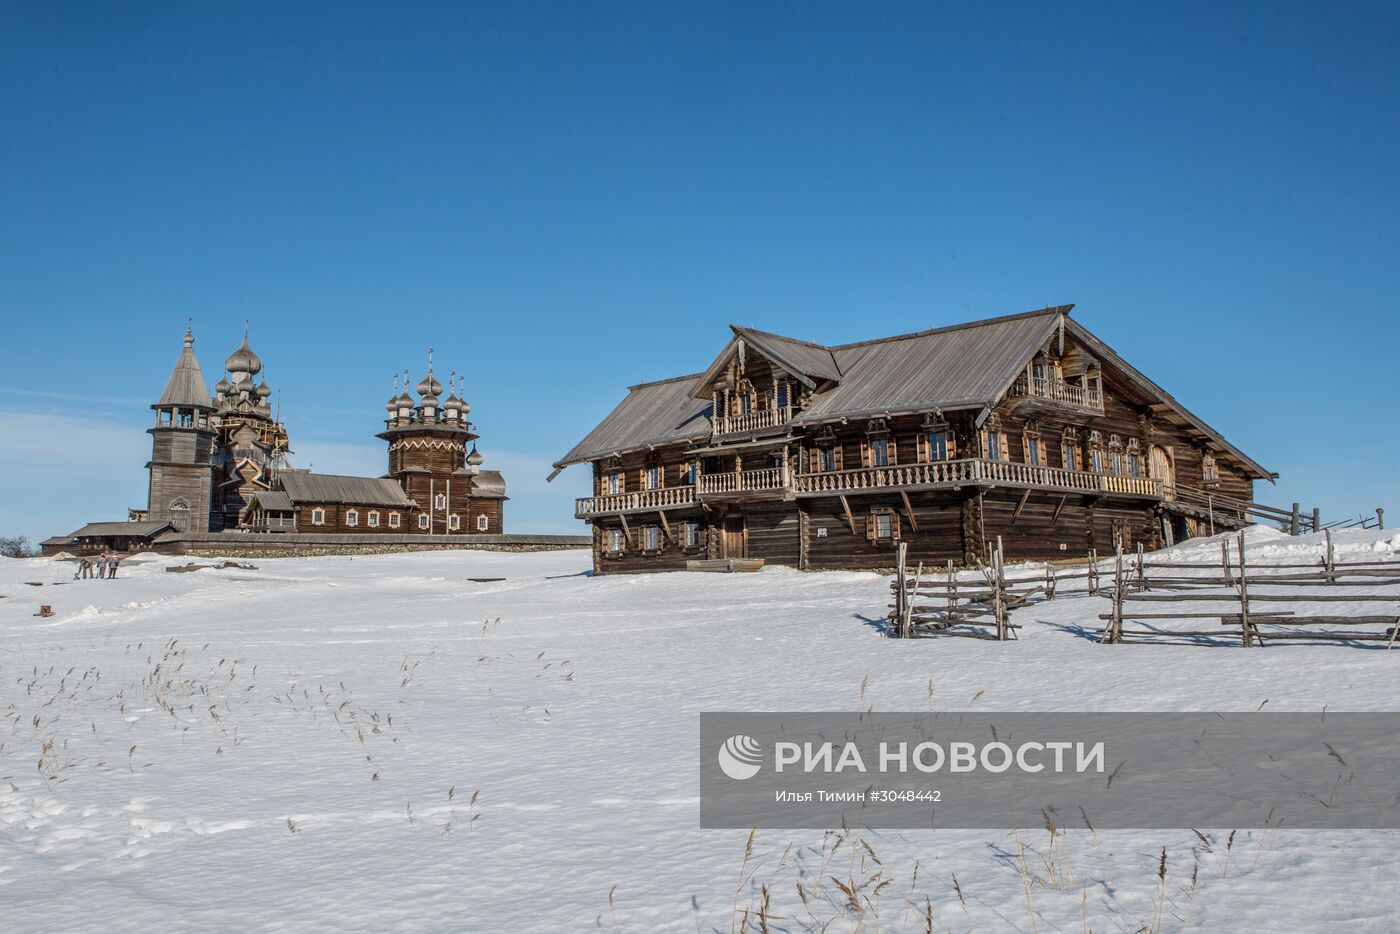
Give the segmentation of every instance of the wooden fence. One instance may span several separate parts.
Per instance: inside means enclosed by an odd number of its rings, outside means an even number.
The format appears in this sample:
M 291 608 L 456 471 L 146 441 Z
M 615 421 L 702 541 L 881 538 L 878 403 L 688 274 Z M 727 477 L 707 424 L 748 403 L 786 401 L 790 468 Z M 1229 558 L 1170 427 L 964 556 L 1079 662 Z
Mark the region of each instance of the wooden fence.
M 1168 621 L 1208 620 L 1236 629 L 1242 646 L 1262 646 L 1267 642 L 1305 640 L 1353 642 L 1382 641 L 1392 648 L 1400 631 L 1400 614 L 1388 611 L 1400 605 L 1400 560 L 1337 562 L 1330 531 L 1325 531 L 1325 552 L 1320 561 L 1308 563 L 1247 563 L 1242 532 L 1233 543 L 1222 540 L 1220 564 L 1148 560 L 1141 545 L 1132 556 L 1117 549 L 1107 569 L 1092 550 L 1085 567 L 1047 567 L 1041 572 L 1015 577 L 1007 576 L 1000 538 L 977 569 L 981 580 L 960 581 L 951 561 L 940 567 L 908 567 L 906 544 L 897 547 L 897 567 L 888 614 L 889 634 L 903 639 L 947 634 L 1010 641 L 1020 626 L 1010 621 L 1010 612 L 1035 600 L 1053 600 L 1070 582 L 1083 581 L 1081 592 L 1111 600 L 1111 612 L 1098 615 L 1104 623 L 1097 641 L 1106 644 L 1145 640 L 1150 644 L 1183 639 L 1193 644 L 1230 638 L 1230 629 L 1188 630 L 1155 628 Z M 1388 604 L 1383 615 L 1349 616 L 1299 613 L 1276 604 L 1334 604 L 1349 602 Z M 1325 593 L 1312 588 L 1373 587 L 1377 592 L 1357 594 Z M 1183 603 L 1223 604 L 1209 610 L 1176 607 Z M 1125 627 L 1124 622 L 1144 623 L 1142 628 Z

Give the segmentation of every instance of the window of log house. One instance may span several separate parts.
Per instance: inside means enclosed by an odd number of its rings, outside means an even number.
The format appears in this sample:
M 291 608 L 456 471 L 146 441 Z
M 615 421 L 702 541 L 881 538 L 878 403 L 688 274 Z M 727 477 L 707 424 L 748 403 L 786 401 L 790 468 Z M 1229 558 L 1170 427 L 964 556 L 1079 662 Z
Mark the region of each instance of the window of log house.
M 619 494 L 623 492 L 623 474 L 620 472 L 614 472 L 603 476 L 603 490 L 604 494 Z
M 1090 465 L 1091 472 L 1100 474 L 1104 473 L 1104 462 L 1102 437 L 1098 431 L 1091 431 L 1088 438 Z
M 419 515 L 418 520 L 418 525 L 420 529 L 425 530 L 429 529 L 430 525 L 430 516 L 425 513 Z
M 489 529 L 489 517 L 483 513 L 477 516 L 477 527 L 478 531 L 485 532 Z
M 1026 463 L 1033 466 L 1045 466 L 1046 462 L 1044 443 L 1037 432 L 1028 432 L 1023 435 L 1023 443 Z
M 952 447 L 952 438 L 946 429 L 924 431 L 918 438 L 919 445 L 918 458 L 921 463 L 926 463 L 949 460 Z
M 1215 484 L 1219 480 L 1217 464 L 1214 456 L 1210 452 L 1205 452 L 1202 460 L 1203 478 L 1204 482 L 1208 484 Z
M 345 517 L 346 526 L 353 527 L 358 525 L 359 515 L 358 511 L 352 509 L 346 512 Z
M 1081 462 L 1079 453 L 1077 432 L 1072 428 L 1066 428 L 1062 435 L 1061 450 L 1062 467 L 1067 470 L 1076 471 L 1081 470 Z
M 881 467 L 888 466 L 891 461 L 892 441 L 887 437 L 873 437 L 868 442 L 869 453 L 868 458 L 870 467 Z
M 378 511 L 370 511 L 367 515 L 367 525 L 372 528 L 376 528 L 379 527 L 380 521 L 380 515 Z
M 900 536 L 900 527 L 899 518 L 891 508 L 876 508 L 871 510 L 867 520 L 867 539 L 874 542 L 890 542 L 898 540 Z
M 811 450 L 811 473 L 838 471 L 842 469 L 842 451 L 841 446 L 833 441 L 819 441 L 817 446 Z
M 682 466 L 683 485 L 694 485 L 698 482 L 699 470 L 699 461 L 690 461 Z
M 390 528 L 399 528 L 401 524 L 401 515 L 397 512 L 391 512 L 389 516 L 388 524 Z
M 643 528 L 643 546 L 644 550 L 653 551 L 661 550 L 661 531 L 660 526 L 650 525 Z
M 651 465 L 643 469 L 641 478 L 642 482 L 642 488 L 645 490 L 654 490 L 662 488 L 663 469 L 658 465 Z
M 447 509 L 447 498 L 445 494 L 439 493 L 435 497 L 435 508 L 440 511 Z
M 1109 472 L 1113 475 L 1123 475 L 1123 470 L 1122 445 L 1120 437 L 1115 434 L 1111 434 L 1109 442 Z
M 460 529 L 460 515 L 456 514 L 449 515 L 448 526 L 450 530 L 456 530 Z
M 622 529 L 618 528 L 610 528 L 605 531 L 605 547 L 609 553 L 619 554 L 623 552 L 625 542 Z
M 701 546 L 701 527 L 699 522 L 693 521 L 688 521 L 683 524 L 683 536 L 682 540 L 687 548 L 696 548 Z
M 1142 463 L 1139 440 L 1135 438 L 1129 438 L 1126 449 L 1128 472 L 1129 476 L 1136 478 L 1142 476 Z
M 991 430 L 983 430 L 982 437 L 983 455 L 985 459 L 993 461 L 1000 461 L 1005 459 L 1005 449 L 1002 435 L 999 431 Z
M 311 519 L 313 525 L 325 525 L 325 510 L 318 508 L 312 510 Z

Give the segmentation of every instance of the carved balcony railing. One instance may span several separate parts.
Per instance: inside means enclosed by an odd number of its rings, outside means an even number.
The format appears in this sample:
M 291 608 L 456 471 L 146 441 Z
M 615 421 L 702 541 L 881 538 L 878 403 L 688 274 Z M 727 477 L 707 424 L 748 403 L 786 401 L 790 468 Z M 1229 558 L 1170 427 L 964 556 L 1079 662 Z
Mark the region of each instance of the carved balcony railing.
M 576 499 L 576 519 L 599 515 L 652 510 L 685 506 L 696 503 L 696 488 L 690 485 L 604 495 Z
M 1103 411 L 1103 398 L 1101 390 L 1079 386 L 1057 379 L 1045 377 L 1029 377 L 1022 375 L 1015 383 L 1010 393 L 1012 397 L 1042 399 L 1099 412 Z
M 710 494 L 726 494 L 773 491 L 782 491 L 789 487 L 786 469 L 779 467 L 773 467 L 724 473 L 702 474 L 699 479 L 699 491 L 701 495 Z
M 1108 475 L 1008 462 L 977 459 L 962 459 L 930 463 L 888 466 L 806 474 L 796 477 L 795 490 L 800 495 L 837 494 L 883 488 L 935 487 L 979 483 L 996 483 L 1014 486 L 1051 489 L 1059 491 L 1105 492 L 1162 499 L 1162 482 L 1152 478 Z
M 784 407 L 776 409 L 765 408 L 752 411 L 748 413 L 730 416 L 717 416 L 712 420 L 712 435 L 717 436 L 754 431 L 781 426 L 791 420 L 792 409 Z

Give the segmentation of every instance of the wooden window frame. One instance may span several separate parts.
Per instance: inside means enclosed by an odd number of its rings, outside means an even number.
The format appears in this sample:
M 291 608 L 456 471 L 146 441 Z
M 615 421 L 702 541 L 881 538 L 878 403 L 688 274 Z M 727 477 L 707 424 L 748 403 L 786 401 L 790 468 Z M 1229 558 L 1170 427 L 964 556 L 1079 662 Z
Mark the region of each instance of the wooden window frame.
M 388 520 L 388 527 L 396 529 L 401 526 L 401 517 L 399 512 L 390 512 Z
M 357 527 L 359 523 L 359 511 L 355 509 L 346 510 L 344 517 L 346 527 Z
M 367 527 L 372 528 L 378 528 L 380 524 L 380 513 L 376 510 L 372 510 L 367 513 L 366 520 Z
M 477 530 L 480 532 L 485 532 L 489 530 L 490 518 L 484 513 L 477 516 Z
M 449 515 L 448 520 L 448 528 L 453 531 L 460 530 L 461 526 L 461 518 L 459 514 L 454 513 Z
M 995 462 L 1005 462 L 1009 460 L 1005 444 L 1005 433 L 998 429 L 983 429 L 981 433 L 982 453 L 984 459 Z M 996 449 L 994 452 L 992 444 L 993 439 L 996 439 Z
M 311 524 L 317 526 L 322 526 L 326 524 L 326 513 L 324 509 L 318 507 L 311 510 Z
M 647 525 L 642 527 L 642 535 L 641 550 L 645 552 L 660 552 L 664 546 L 664 540 L 660 526 L 656 525 Z
M 625 553 L 626 547 L 626 537 L 620 527 L 609 527 L 604 529 L 604 553 L 611 556 L 617 556 Z
M 955 447 L 953 434 L 948 427 L 930 427 L 922 430 L 916 438 L 916 454 L 919 463 L 937 463 L 955 459 Z M 933 436 L 942 436 L 943 457 L 939 458 L 935 457 Z
M 420 513 L 418 517 L 418 526 L 420 530 L 424 530 L 431 531 L 431 517 L 429 513 Z
M 448 501 L 445 493 L 437 493 L 434 497 L 434 507 L 435 511 L 445 511 L 448 507 Z
M 890 507 L 872 507 L 867 515 L 866 526 L 866 539 L 875 545 L 892 544 L 899 541 L 901 532 L 900 526 L 901 520 L 897 511 Z M 879 525 L 882 518 L 887 519 L 889 534 L 884 536 L 879 534 Z

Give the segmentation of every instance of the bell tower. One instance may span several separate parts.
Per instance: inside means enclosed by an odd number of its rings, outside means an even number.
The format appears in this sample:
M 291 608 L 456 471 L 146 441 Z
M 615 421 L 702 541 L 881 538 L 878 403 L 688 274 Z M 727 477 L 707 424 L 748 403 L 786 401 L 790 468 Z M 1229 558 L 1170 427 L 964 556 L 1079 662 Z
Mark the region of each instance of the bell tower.
M 150 407 L 156 412 L 156 424 L 147 431 L 152 437 L 152 456 L 147 465 L 149 476 L 147 517 L 151 520 L 170 522 L 182 532 L 210 532 L 215 469 L 214 462 L 216 433 L 211 423 L 214 408 L 193 348 L 194 340 L 191 326 L 184 337 L 184 346 L 159 401 Z

